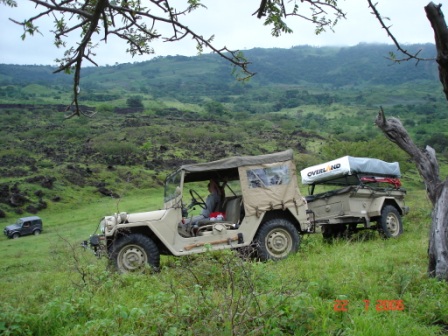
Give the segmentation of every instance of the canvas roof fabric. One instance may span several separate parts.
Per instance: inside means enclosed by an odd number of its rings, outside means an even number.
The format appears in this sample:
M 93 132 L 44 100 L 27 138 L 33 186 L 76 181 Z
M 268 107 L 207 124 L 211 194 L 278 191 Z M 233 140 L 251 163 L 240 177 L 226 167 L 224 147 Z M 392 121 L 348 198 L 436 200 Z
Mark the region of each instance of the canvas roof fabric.
M 182 165 L 179 169 L 185 171 L 185 182 L 201 181 L 214 178 L 218 180 L 224 177 L 229 180 L 238 179 L 238 167 L 253 165 L 271 164 L 270 163 L 289 161 L 293 159 L 293 153 L 292 148 L 284 151 L 275 153 L 255 156 L 238 156 L 226 158 L 215 161 L 203 163 Z
M 258 215 L 263 212 L 271 210 L 298 207 L 303 203 L 303 199 L 298 188 L 296 174 L 295 165 L 292 160 L 286 160 L 288 161 L 239 167 L 241 185 L 246 216 Z
M 306 168 L 301 171 L 302 183 L 305 184 L 313 184 L 331 180 L 340 177 L 348 175 L 357 174 L 393 177 L 399 178 L 401 176 L 399 164 L 398 162 L 389 163 L 378 159 L 370 158 L 345 156 L 334 160 Z

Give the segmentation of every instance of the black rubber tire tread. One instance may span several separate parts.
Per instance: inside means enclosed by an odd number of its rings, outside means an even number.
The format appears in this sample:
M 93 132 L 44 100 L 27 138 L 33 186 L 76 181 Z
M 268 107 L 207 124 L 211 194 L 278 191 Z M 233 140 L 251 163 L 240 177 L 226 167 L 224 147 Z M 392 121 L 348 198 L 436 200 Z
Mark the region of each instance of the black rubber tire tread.
M 137 269 L 127 269 L 120 266 L 119 257 L 121 251 L 127 247 L 132 246 L 139 248 L 140 251 L 146 253 L 147 264 L 152 267 L 154 271 L 158 271 L 160 266 L 160 253 L 158 248 L 151 238 L 141 234 L 136 233 L 134 234 L 130 234 L 123 236 L 113 243 L 111 247 L 109 257 L 115 269 L 122 273 L 132 272 L 145 269 L 143 264 Z
M 395 238 L 399 236 L 403 233 L 403 227 L 402 220 L 401 216 L 398 211 L 394 206 L 390 205 L 385 205 L 382 210 L 378 222 L 378 227 L 380 235 L 384 238 Z M 395 224 L 397 226 L 394 232 L 391 232 L 388 226 L 388 223 L 391 219 L 396 221 Z
M 342 224 L 326 224 L 322 226 L 322 234 L 324 242 L 330 243 L 334 241 L 333 240 L 338 238 L 342 238 L 348 235 L 347 226 L 348 225 Z
M 36 235 L 40 235 L 41 231 L 41 230 L 38 229 L 34 231 L 33 234 Z
M 20 237 L 20 234 L 16 232 L 17 233 L 14 233 L 11 237 L 12 239 L 16 239 Z
M 297 230 L 291 222 L 283 218 L 273 218 L 261 224 L 261 225 L 254 239 L 254 246 L 257 252 L 257 258 L 262 261 L 273 260 L 280 260 L 285 258 L 289 255 L 298 251 L 300 243 L 300 236 Z M 286 237 L 292 241 L 288 242 L 288 246 L 290 243 L 286 256 L 283 252 L 281 256 L 276 256 L 275 254 L 271 253 L 267 245 L 267 241 L 268 237 L 277 231 L 282 233 L 287 233 L 290 237 Z

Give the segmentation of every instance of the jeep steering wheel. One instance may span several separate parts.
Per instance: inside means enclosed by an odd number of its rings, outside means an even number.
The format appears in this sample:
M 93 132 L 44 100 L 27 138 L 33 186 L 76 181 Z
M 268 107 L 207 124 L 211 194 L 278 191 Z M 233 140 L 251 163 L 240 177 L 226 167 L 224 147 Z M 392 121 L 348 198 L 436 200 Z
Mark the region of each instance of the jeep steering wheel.
M 206 209 L 206 204 L 204 200 L 195 190 L 191 189 L 189 191 L 192 198 L 192 204 L 195 205 L 199 205 L 202 209 Z M 200 202 L 198 200 L 199 198 Z

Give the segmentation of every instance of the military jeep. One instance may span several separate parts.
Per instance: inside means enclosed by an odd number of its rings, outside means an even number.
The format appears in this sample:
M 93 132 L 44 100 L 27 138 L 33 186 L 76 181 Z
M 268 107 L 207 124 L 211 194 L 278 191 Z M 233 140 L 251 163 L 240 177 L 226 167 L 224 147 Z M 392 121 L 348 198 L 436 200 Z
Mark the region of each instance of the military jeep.
M 339 234 L 345 228 L 355 229 L 359 222 L 366 228 L 373 228 L 372 221 L 386 222 L 381 227 L 384 233 L 393 237 L 399 234 L 391 228 L 397 222 L 401 225 L 401 216 L 406 213 L 403 200 L 404 191 L 395 189 L 380 191 L 362 184 L 348 185 L 349 189 L 302 197 L 298 185 L 292 149 L 281 152 L 257 156 L 246 156 L 232 157 L 206 163 L 183 165 L 165 178 L 164 202 L 163 209 L 138 213 L 123 212 L 104 217 L 99 224 L 101 233 L 92 235 L 89 240 L 83 243 L 84 248 L 90 245 L 97 255 L 106 255 L 120 272 L 130 272 L 139 270 L 148 265 L 155 269 L 159 268 L 161 255 L 181 256 L 222 249 L 245 249 L 250 251 L 250 256 L 262 261 L 282 259 L 298 250 L 302 234 L 322 231 L 324 236 Z M 219 187 L 222 197 L 216 209 L 209 209 L 221 215 L 194 223 L 190 219 L 197 211 L 196 206 L 204 208 L 206 203 L 197 189 L 205 186 L 209 180 L 215 181 Z M 350 172 L 343 170 L 342 176 L 351 178 Z M 314 172 L 309 175 L 322 175 L 322 171 L 318 174 Z M 338 170 L 336 162 L 333 170 Z
M 233 249 L 253 246 L 256 256 L 259 260 L 281 259 L 298 250 L 300 241 L 299 233 L 309 231 L 311 227 L 306 210 L 306 204 L 298 189 L 296 173 L 292 150 L 259 156 L 244 156 L 227 158 L 213 162 L 183 165 L 165 179 L 164 205 L 162 210 L 137 213 L 119 213 L 103 218 L 100 223 L 101 234 L 91 236 L 89 244 L 98 254 L 105 253 L 120 271 L 125 272 L 137 270 L 147 264 L 155 268 L 159 267 L 160 255 L 169 255 L 180 256 L 220 249 Z M 197 227 L 186 228 L 188 218 L 197 206 L 204 206 L 204 201 L 195 188 L 202 183 L 204 185 L 211 179 L 217 182 L 224 195 L 219 209 L 224 214 L 224 218 L 201 222 Z M 185 200 L 191 198 L 191 202 Z

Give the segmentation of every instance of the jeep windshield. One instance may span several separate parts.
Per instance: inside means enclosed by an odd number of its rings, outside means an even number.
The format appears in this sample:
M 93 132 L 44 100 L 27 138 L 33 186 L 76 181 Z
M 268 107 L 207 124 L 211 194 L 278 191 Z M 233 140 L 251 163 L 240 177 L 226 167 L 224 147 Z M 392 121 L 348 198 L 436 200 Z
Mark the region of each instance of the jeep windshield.
M 182 171 L 178 170 L 167 177 L 165 181 L 164 202 L 168 202 L 172 200 L 178 196 L 178 191 L 181 185 L 181 179 Z

